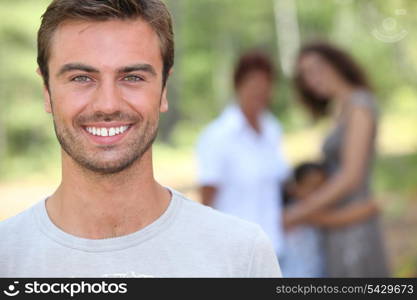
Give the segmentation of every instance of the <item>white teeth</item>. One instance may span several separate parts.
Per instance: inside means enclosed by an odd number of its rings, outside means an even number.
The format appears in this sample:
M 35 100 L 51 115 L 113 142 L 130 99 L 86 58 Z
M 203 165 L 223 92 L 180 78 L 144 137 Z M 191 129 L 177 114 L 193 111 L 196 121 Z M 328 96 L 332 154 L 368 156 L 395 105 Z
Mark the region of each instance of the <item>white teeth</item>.
M 110 128 L 108 131 L 108 135 L 110 136 L 114 136 L 115 134 L 116 133 L 114 128 Z
M 105 128 L 87 127 L 86 129 L 90 134 L 98 136 L 106 136 L 104 137 L 110 136 L 114 136 L 122 133 L 126 131 L 126 130 L 130 127 L 126 125 L 124 126 L 117 127 Z

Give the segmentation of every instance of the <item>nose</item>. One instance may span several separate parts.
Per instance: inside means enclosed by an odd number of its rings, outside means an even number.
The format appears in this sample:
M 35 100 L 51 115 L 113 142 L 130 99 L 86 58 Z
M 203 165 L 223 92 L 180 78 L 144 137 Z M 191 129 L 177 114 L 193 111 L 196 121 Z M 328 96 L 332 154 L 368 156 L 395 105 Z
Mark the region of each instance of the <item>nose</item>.
M 109 79 L 110 80 L 103 80 L 97 87 L 94 93 L 92 106 L 94 111 L 99 111 L 103 113 L 110 114 L 120 110 L 121 102 L 122 101 L 120 92 L 115 82 Z

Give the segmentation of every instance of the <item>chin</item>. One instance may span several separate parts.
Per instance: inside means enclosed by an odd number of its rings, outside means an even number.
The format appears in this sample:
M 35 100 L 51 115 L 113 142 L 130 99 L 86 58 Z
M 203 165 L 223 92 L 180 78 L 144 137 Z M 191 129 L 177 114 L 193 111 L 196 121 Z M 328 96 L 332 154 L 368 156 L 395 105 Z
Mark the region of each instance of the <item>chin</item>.
M 314 91 L 314 92 L 318 97 L 323 98 L 328 98 L 330 97 L 328 91 L 318 90 Z
M 97 163 L 98 162 L 92 163 L 84 163 L 83 167 L 95 173 L 103 175 L 107 175 L 116 174 L 121 172 L 127 169 L 133 164 L 135 160 L 130 160 L 132 161 L 115 162 L 117 163 L 113 162 L 105 163 L 107 162 Z
M 80 167 L 91 172 L 103 175 L 107 175 L 119 173 L 129 168 L 141 157 L 140 153 L 132 153 L 134 152 L 125 153 L 117 151 L 116 153 L 98 153 L 94 156 L 77 153 L 70 156 Z

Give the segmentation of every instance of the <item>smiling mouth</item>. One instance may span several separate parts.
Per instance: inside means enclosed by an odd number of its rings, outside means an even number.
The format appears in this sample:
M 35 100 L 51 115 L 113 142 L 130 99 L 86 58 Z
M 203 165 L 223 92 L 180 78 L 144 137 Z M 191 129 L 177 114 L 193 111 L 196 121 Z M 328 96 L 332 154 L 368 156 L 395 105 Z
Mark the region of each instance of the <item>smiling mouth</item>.
M 94 127 L 88 126 L 90 127 L 84 127 L 87 132 L 95 136 L 108 137 L 120 135 L 127 131 L 131 126 L 132 125 L 122 125 L 124 126 L 112 127 Z

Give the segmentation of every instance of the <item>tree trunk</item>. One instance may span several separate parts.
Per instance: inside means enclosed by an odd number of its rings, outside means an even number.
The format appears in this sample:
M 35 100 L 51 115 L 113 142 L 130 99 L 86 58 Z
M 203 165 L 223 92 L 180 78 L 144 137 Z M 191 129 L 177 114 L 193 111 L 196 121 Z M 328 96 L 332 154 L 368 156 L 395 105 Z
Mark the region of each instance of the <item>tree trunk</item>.
M 297 16 L 297 11 L 296 2 L 293 0 L 273 0 L 276 29 L 279 53 L 281 67 L 285 76 L 291 77 L 294 69 L 294 65 L 297 53 L 300 46 L 300 37 Z

